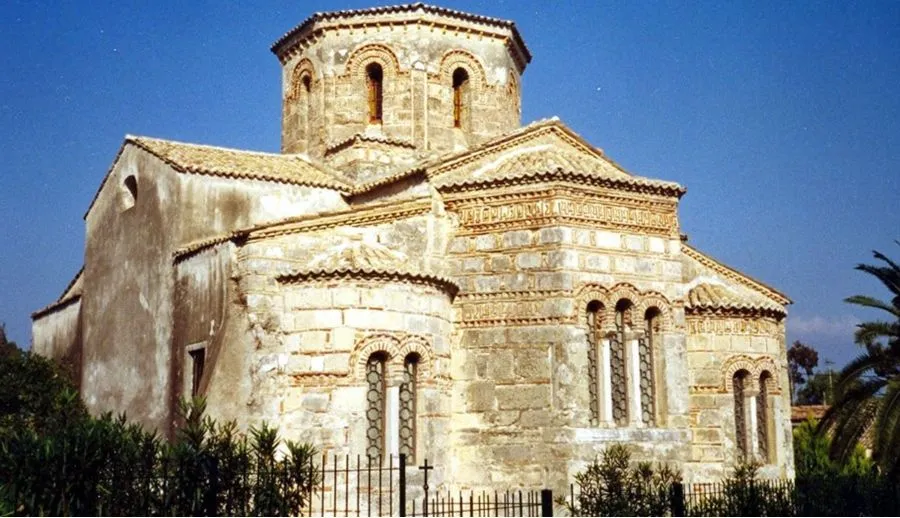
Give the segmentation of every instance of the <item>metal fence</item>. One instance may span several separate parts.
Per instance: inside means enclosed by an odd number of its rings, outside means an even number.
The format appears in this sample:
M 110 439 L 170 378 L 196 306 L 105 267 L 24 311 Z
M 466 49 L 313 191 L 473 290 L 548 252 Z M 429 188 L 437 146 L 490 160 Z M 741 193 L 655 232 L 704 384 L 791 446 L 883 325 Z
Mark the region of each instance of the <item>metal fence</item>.
M 715 483 L 685 484 L 676 482 L 665 486 L 646 487 L 626 484 L 613 490 L 592 488 L 584 491 L 578 484 L 570 484 L 566 505 L 573 515 L 591 516 L 633 515 L 638 516 L 896 516 L 900 511 L 900 486 L 883 477 L 836 475 L 832 476 L 801 478 L 795 480 L 777 479 L 727 480 Z
M 408 465 L 405 454 L 394 457 L 370 459 L 360 456 L 324 457 L 313 468 L 318 475 L 310 479 L 315 481 L 307 490 L 307 504 L 302 513 L 307 516 L 424 516 L 552 516 L 552 493 L 548 490 L 535 490 L 513 489 L 501 492 L 473 491 L 444 492 L 429 486 L 429 473 L 436 468 L 425 460 L 422 465 Z

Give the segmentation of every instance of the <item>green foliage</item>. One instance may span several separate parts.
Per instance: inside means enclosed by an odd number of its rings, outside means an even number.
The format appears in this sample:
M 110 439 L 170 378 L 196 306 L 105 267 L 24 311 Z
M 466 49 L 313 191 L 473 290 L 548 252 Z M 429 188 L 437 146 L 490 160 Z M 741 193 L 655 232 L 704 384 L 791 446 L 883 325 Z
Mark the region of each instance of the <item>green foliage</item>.
M 53 362 L 36 354 L 22 351 L 6 343 L 1 345 L 6 348 L 0 356 L 0 438 L 7 434 L 25 430 L 30 430 L 42 433 L 52 431 L 83 418 L 86 412 L 78 396 L 75 385 L 67 375 Z M 0 335 L 4 341 L 6 335 Z
M 866 351 L 844 367 L 835 383 L 835 401 L 824 417 L 819 427 L 819 434 L 831 433 L 833 437 L 830 452 L 831 457 L 846 464 L 863 436 L 871 431 L 873 458 L 883 472 L 895 481 L 900 480 L 900 266 L 876 250 L 874 257 L 884 265 L 859 264 L 856 268 L 877 278 L 889 291 L 891 298 L 888 303 L 871 297 L 860 295 L 848 298 L 846 302 L 887 313 L 887 320 L 877 320 L 858 324 L 854 340 Z
M 787 355 L 792 393 L 796 393 L 797 389 L 806 382 L 807 378 L 811 376 L 818 363 L 818 353 L 814 348 L 802 343 L 799 340 L 794 342 L 788 350 Z
M 828 435 L 817 433 L 817 422 L 810 418 L 795 429 L 793 433 L 794 459 L 797 478 L 830 477 L 839 475 L 858 476 L 865 476 L 871 474 L 874 469 L 874 463 L 866 456 L 864 446 L 857 444 L 854 451 L 843 464 L 830 458 L 831 441 Z
M 758 480 L 758 471 L 761 466 L 756 462 L 737 465 L 733 474 L 720 484 L 716 485 L 713 490 L 690 501 L 686 511 L 689 516 L 789 516 L 794 515 L 794 485 L 785 481 Z
M 3 514 L 54 515 L 299 515 L 306 502 L 309 488 L 316 480 L 316 470 L 311 470 L 314 448 L 289 441 L 283 445 L 275 430 L 265 424 L 250 430 L 250 437 L 239 433 L 234 422 L 219 424 L 204 415 L 205 401 L 196 400 L 181 406 L 182 422 L 172 442 L 167 442 L 120 417 L 114 418 L 109 414 L 96 418 L 81 414 L 65 426 L 45 428 L 20 427 L 10 431 L 0 439 L 0 510 Z
M 806 382 L 795 392 L 795 403 L 799 405 L 819 405 L 832 403 L 835 399 L 834 394 L 834 385 L 839 376 L 839 372 L 828 370 L 830 371 L 817 372 L 807 378 Z
M 665 465 L 654 468 L 652 464 L 644 462 L 632 466 L 630 453 L 625 446 L 618 444 L 609 447 L 602 453 L 601 460 L 594 460 L 584 472 L 577 474 L 575 478 L 581 491 L 574 506 L 563 498 L 558 501 L 567 507 L 570 513 L 575 516 L 661 516 L 670 513 L 670 492 L 672 484 L 680 479 L 679 475 Z

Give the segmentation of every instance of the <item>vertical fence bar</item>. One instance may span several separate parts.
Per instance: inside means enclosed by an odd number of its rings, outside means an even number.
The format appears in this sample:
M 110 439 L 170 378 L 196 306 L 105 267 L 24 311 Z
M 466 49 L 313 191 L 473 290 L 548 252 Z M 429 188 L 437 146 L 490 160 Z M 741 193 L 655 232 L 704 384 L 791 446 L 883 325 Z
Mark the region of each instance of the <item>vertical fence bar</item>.
M 685 517 L 685 496 L 683 483 L 676 482 L 671 485 L 670 498 L 672 517 Z
M 361 480 L 361 470 L 360 463 L 361 459 L 360 455 L 357 455 L 356 476 L 357 489 L 356 490 L 356 516 L 359 517 L 360 515 L 360 496 L 361 486 L 360 488 Z
M 548 489 L 541 489 L 541 517 L 552 517 L 553 513 L 552 490 Z
M 393 514 L 394 510 L 393 505 L 393 470 L 394 472 L 393 463 L 393 455 L 389 455 L 389 460 L 388 474 L 389 482 L 389 506 L 388 510 L 389 514 Z
M 406 467 L 407 457 L 405 453 L 401 453 L 399 456 L 399 500 L 398 504 L 399 506 L 398 513 L 401 518 L 406 516 L 407 503 L 406 500 Z
M 345 501 L 344 516 L 349 516 L 349 454 L 345 454 L 345 466 L 344 470 L 345 486 Z
M 378 515 L 383 516 L 382 508 L 383 480 L 382 473 L 383 459 L 381 454 L 378 457 Z
M 371 496 L 372 479 L 371 466 L 371 457 L 367 455 L 367 471 L 368 477 L 367 492 L 367 517 L 371 516 L 372 501 Z

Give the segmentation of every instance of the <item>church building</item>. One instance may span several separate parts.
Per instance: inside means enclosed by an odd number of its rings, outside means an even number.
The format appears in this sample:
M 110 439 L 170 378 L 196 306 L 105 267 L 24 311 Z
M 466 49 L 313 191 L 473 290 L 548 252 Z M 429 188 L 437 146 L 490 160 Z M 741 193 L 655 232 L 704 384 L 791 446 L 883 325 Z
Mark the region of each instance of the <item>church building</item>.
M 689 482 L 715 481 L 728 474 L 739 460 L 759 460 L 764 476 L 794 476 L 785 338 L 787 296 L 693 248 L 680 231 L 677 207 L 686 190 L 677 183 L 634 175 L 556 118 L 520 124 L 522 76 L 532 57 L 514 22 L 420 4 L 314 14 L 275 42 L 271 49 L 282 66 L 282 153 L 267 153 L 127 135 L 85 214 L 84 266 L 56 302 L 32 314 L 34 351 L 73 363 L 89 410 L 120 412 L 166 435 L 176 423 L 179 398 L 205 395 L 210 416 L 248 427 L 266 421 L 277 426 L 282 437 L 313 443 L 323 453 L 385 459 L 400 453 L 436 466 L 434 488 L 562 487 L 611 443 L 628 444 L 636 458 L 670 463 Z

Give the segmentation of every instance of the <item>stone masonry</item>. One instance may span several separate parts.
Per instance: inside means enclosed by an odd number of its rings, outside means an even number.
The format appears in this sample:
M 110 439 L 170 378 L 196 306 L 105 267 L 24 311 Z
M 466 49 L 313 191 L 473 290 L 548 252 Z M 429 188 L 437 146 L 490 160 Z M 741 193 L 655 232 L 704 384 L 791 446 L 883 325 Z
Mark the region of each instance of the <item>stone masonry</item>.
M 741 459 L 759 459 L 767 476 L 793 476 L 784 326 L 788 297 L 692 248 L 680 232 L 677 207 L 686 190 L 676 183 L 632 175 L 555 118 L 520 126 L 520 83 L 531 56 L 513 22 L 419 4 L 315 14 L 279 39 L 272 48 L 283 68 L 282 154 L 270 154 L 127 136 L 86 214 L 85 266 L 58 300 L 33 315 L 34 351 L 76 363 L 83 397 L 91 411 L 117 410 L 166 434 L 173 430 L 179 398 L 204 394 L 213 417 L 236 420 L 243 429 L 265 420 L 278 426 L 283 437 L 309 441 L 328 455 L 408 455 L 436 465 L 435 489 L 562 488 L 610 443 L 629 444 L 637 458 L 671 463 L 689 483 L 718 480 Z

